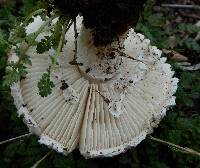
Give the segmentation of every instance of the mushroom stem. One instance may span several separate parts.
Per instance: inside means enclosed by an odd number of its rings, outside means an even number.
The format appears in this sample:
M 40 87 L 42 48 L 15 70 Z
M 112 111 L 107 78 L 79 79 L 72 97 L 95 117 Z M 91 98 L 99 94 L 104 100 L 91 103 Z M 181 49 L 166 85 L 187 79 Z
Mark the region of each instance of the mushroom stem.
M 165 141 L 151 136 L 149 136 L 149 140 L 150 139 L 157 142 L 167 145 L 170 147 L 172 147 L 172 150 L 174 148 L 176 150 L 180 152 L 188 154 L 195 155 L 200 157 L 200 153 L 192 149 L 186 147 L 182 147 L 178 145 L 174 144 L 170 142 Z
M 49 156 L 53 151 L 52 149 L 51 151 L 50 151 L 44 156 L 35 164 L 30 168 L 37 168 L 39 164 Z
M 2 145 L 13 141 L 18 140 L 23 138 L 28 137 L 32 135 L 32 133 L 27 133 L 29 134 L 26 134 L 13 138 L 0 142 L 0 145 Z

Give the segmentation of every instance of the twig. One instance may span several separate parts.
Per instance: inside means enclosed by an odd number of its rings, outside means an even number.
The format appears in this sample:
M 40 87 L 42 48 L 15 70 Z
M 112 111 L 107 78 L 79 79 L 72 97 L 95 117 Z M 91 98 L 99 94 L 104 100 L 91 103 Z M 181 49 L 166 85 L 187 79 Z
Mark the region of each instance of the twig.
M 77 58 L 77 50 L 78 46 L 77 42 L 78 34 L 76 24 L 76 18 L 74 21 L 74 30 L 75 36 L 74 34 L 75 38 L 75 48 L 74 59 L 76 62 Z
M 82 64 L 77 62 L 77 56 L 78 42 L 77 41 L 78 35 L 76 21 L 76 17 L 74 20 L 74 35 L 75 41 L 74 42 L 75 46 L 74 55 L 74 59 L 69 63 L 72 65 L 77 65 L 81 66 Z
M 29 134 L 26 134 L 13 138 L 0 142 L 0 145 L 2 145 L 13 141 L 18 140 L 23 138 L 28 137 L 32 135 L 32 133 L 27 133 Z
M 193 9 L 200 10 L 200 6 L 198 5 L 189 5 L 175 4 L 162 4 L 161 6 L 163 7 L 176 8 L 191 9 Z
M 93 91 L 97 92 L 103 99 L 108 105 L 111 101 L 110 100 L 110 99 L 103 95 L 100 91 L 96 90 L 93 89 Z
M 170 142 L 165 141 L 151 136 L 149 136 L 149 140 L 150 139 L 157 142 L 167 145 L 175 149 L 180 152 L 188 154 L 195 155 L 200 157 L 200 153 L 192 149 L 188 148 L 185 147 L 185 148 L 178 145 L 174 144 Z
M 132 57 L 117 49 L 112 49 L 115 51 L 119 53 L 121 57 L 124 57 L 138 62 L 145 63 L 143 64 L 148 65 L 146 63 L 142 61 Z
M 179 13 L 184 17 L 188 17 L 196 19 L 200 19 L 200 16 L 199 16 L 195 14 L 188 14 L 184 12 L 182 11 L 184 10 L 178 10 Z
M 166 55 L 169 59 L 174 60 L 179 62 L 183 62 L 188 61 L 188 58 L 185 56 L 173 50 L 170 50 L 164 49 L 162 50 L 165 55 L 166 53 Z
M 200 70 L 200 63 L 194 65 L 193 66 L 187 65 L 176 64 L 180 67 L 178 68 L 180 68 L 185 71 L 195 71 Z
M 52 149 L 51 151 L 50 151 L 43 157 L 35 164 L 30 168 L 37 168 L 39 164 L 49 156 L 53 151 Z

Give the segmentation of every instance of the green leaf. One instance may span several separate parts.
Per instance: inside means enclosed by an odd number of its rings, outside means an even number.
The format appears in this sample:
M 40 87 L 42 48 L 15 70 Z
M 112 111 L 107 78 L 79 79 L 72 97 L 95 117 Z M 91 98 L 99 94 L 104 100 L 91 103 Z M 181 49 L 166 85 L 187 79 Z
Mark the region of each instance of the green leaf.
M 26 37 L 26 31 L 24 26 L 20 25 L 22 23 L 19 23 L 15 25 L 16 29 L 13 30 L 10 35 L 9 42 L 14 45 L 15 45 L 24 41 Z
M 62 23 L 59 21 L 57 21 L 54 31 L 51 33 L 53 33 L 51 37 L 52 45 L 55 50 L 58 48 L 59 42 L 62 32 Z
M 29 56 L 25 54 L 23 62 L 25 64 L 32 65 L 32 63 L 30 59 L 30 56 Z
M 18 70 L 16 69 L 7 69 L 6 73 L 7 73 L 5 77 L 4 76 L 3 86 L 10 86 L 14 83 L 20 80 L 20 75 Z
M 160 13 L 156 13 L 158 14 L 153 14 L 148 17 L 148 21 L 150 25 L 158 27 L 161 27 L 165 22 L 165 20 L 162 14 Z
M 23 65 L 19 65 L 12 63 L 10 64 L 9 64 L 7 69 L 6 70 L 6 76 L 5 74 L 4 79 L 3 86 L 11 86 L 12 84 L 17 82 L 20 81 L 21 78 L 26 76 L 27 72 L 25 69 L 27 68 Z
M 188 24 L 187 27 L 187 31 L 190 33 L 198 33 L 200 31 L 200 27 L 197 26 L 192 24 Z
M 54 31 L 52 31 L 51 39 L 52 45 L 52 47 L 56 50 L 57 50 L 60 40 L 60 39 L 62 35 L 63 25 L 67 22 L 65 21 L 70 20 L 66 17 L 60 17 L 55 26 Z M 66 42 L 66 39 L 63 43 L 63 46 Z
M 37 49 L 37 53 L 41 54 L 47 51 L 51 48 L 52 44 L 51 46 L 51 38 L 49 36 L 45 36 L 45 39 L 42 39 L 41 42 L 40 41 L 37 45 L 36 51 Z
M 187 38 L 189 39 L 186 39 L 185 43 L 188 48 L 197 52 L 198 53 L 200 53 L 200 44 L 193 40 L 192 38 Z
M 182 33 L 186 31 L 186 25 L 183 23 L 182 23 L 178 25 L 178 30 L 177 28 L 178 32 L 180 32 Z
M 4 48 L 8 46 L 8 41 L 5 40 L 5 37 L 2 30 L 0 28 L 0 48 Z
M 51 94 L 53 86 L 54 87 L 55 87 L 54 83 L 51 81 L 50 76 L 51 67 L 50 66 L 47 70 L 47 73 L 44 73 L 42 76 L 42 77 L 38 83 L 39 93 L 42 97 L 46 97 Z

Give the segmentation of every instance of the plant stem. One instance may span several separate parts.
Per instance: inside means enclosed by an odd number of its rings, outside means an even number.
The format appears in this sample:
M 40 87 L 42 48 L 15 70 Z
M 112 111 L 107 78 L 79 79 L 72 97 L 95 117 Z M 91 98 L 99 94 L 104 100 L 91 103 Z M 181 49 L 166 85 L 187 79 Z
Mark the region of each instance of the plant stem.
M 28 137 L 32 135 L 32 133 L 27 133 L 29 134 L 26 134 L 13 138 L 0 142 L 0 145 L 2 145 L 13 141 L 18 140 L 23 138 Z
M 64 40 L 65 40 L 65 35 L 67 31 L 68 31 L 71 26 L 73 22 L 74 21 L 67 21 L 63 28 L 59 43 L 59 44 L 54 57 L 53 58 L 52 65 L 53 63 L 53 69 L 55 67 L 56 63 L 58 57 L 60 52 L 61 52 Z
M 53 19 L 54 19 L 58 16 L 53 16 L 50 18 L 42 24 L 38 31 L 34 33 L 34 35 L 32 39 L 28 44 L 26 48 L 24 49 L 20 55 L 19 60 L 17 66 L 19 66 L 23 60 L 26 53 L 29 49 L 30 47 L 34 45 L 36 39 L 39 35 L 49 23 L 51 23 Z
M 165 141 L 151 136 L 149 136 L 149 140 L 150 139 L 157 142 L 167 145 L 176 149 L 179 149 L 177 150 L 183 153 L 194 155 L 199 156 L 200 158 L 200 153 L 192 149 L 184 147 L 182 147 L 178 145 L 174 144 L 170 142 Z
M 36 39 L 39 35 L 49 23 L 51 23 L 53 19 L 54 19 L 58 16 L 52 16 L 52 17 L 48 19 L 48 20 L 44 22 L 36 33 L 34 33 L 34 36 L 31 41 L 28 45 L 28 46 L 25 51 L 26 51 L 30 48 L 29 47 L 33 46 L 33 44 L 34 44 Z
M 38 165 L 50 155 L 53 151 L 52 149 L 51 151 L 50 151 L 43 157 L 35 164 L 30 168 L 37 168 Z
M 18 32 L 19 31 L 21 27 L 26 27 L 27 26 L 30 19 L 34 16 L 46 11 L 45 9 L 41 9 L 37 10 L 28 15 L 25 19 L 20 26 L 16 27 L 16 32 Z M 12 40 L 11 41 L 12 43 Z
M 33 12 L 29 15 L 28 16 L 23 23 L 23 25 L 26 25 L 31 18 L 36 15 L 41 14 L 41 13 L 47 11 L 44 9 L 41 9 L 37 10 Z

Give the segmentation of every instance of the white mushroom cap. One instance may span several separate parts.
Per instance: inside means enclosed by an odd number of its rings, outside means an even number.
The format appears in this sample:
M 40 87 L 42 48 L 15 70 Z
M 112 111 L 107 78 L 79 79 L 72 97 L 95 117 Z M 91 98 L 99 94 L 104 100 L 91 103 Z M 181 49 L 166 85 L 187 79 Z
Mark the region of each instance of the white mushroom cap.
M 55 69 L 52 76 L 55 86 L 52 93 L 48 97 L 43 98 L 39 95 L 37 84 L 42 75 L 49 66 L 49 53 L 37 54 L 35 47 L 31 48 L 28 52 L 32 62 L 32 66 L 27 65 L 27 69 L 28 73 L 25 79 L 13 85 L 11 89 L 19 115 L 24 115 L 24 119 L 30 131 L 40 137 L 39 142 L 48 146 L 63 154 L 67 154 L 79 146 L 81 154 L 87 158 L 94 157 L 108 157 L 116 155 L 125 151 L 129 148 L 137 146 L 147 135 L 151 133 L 165 115 L 167 110 L 170 106 L 175 105 L 175 98 L 173 95 L 177 88 L 178 79 L 173 77 L 173 72 L 170 65 L 166 63 L 166 58 L 161 58 L 161 51 L 150 45 L 150 41 L 140 34 L 136 34 L 133 29 L 130 29 L 126 38 L 121 37 L 120 42 L 121 49 L 116 41 L 104 48 L 97 48 L 93 46 L 91 31 L 84 28 L 81 18 L 78 18 L 78 29 L 79 33 L 78 42 L 78 62 L 83 64 L 83 66 L 70 65 L 69 62 L 73 60 L 74 54 L 74 39 L 73 24 L 66 35 L 67 43 L 64 47 L 61 55 L 58 60 L 59 68 Z M 62 90 L 60 88 L 64 82 L 68 87 Z M 34 23 L 41 20 L 37 18 L 32 25 L 37 25 L 40 23 Z M 32 30 L 29 24 L 29 30 Z

